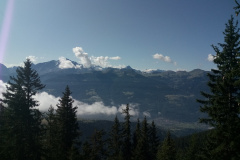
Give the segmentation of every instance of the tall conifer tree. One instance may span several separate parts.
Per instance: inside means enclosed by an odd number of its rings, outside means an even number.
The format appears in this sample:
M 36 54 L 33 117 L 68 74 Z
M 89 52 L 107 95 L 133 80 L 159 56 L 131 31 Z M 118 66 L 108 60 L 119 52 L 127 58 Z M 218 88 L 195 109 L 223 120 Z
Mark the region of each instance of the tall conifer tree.
M 8 134 L 4 134 L 6 141 L 10 141 L 6 145 L 7 150 L 2 151 L 0 154 L 5 153 L 9 156 L 10 159 L 23 159 L 27 160 L 30 159 L 34 160 L 37 159 L 41 159 L 42 155 L 42 148 L 41 144 L 42 130 L 41 131 L 42 126 L 41 124 L 42 116 L 39 110 L 35 108 L 39 104 L 33 97 L 37 92 L 45 87 L 41 82 L 38 74 L 32 67 L 32 62 L 28 59 L 24 63 L 24 67 L 20 67 L 16 69 L 17 75 L 14 77 L 10 76 L 10 80 L 8 84 L 6 93 L 3 93 L 3 98 L 2 102 L 7 105 L 4 112 L 4 118 L 5 124 L 4 131 Z
M 159 138 L 157 134 L 157 129 L 155 124 L 154 121 L 152 121 L 151 126 L 149 128 L 149 145 L 150 157 L 149 159 L 155 160 L 156 158 L 157 153 L 159 144 L 160 142 Z
M 143 122 L 142 120 L 142 122 L 140 131 L 139 138 L 137 142 L 137 144 L 133 157 L 134 160 L 143 160 L 148 159 L 150 160 L 150 156 L 149 143 L 149 138 L 148 133 L 149 135 L 149 130 L 147 120 L 145 115 Z
M 91 145 L 88 141 L 85 141 L 82 146 L 81 152 L 82 150 L 81 154 L 81 158 L 82 160 L 89 159 L 90 159 L 90 156 L 88 156 L 92 154 L 92 150 Z
M 127 104 L 125 109 L 123 109 L 122 113 L 125 114 L 124 121 L 122 129 L 123 129 L 122 135 L 123 141 L 122 149 L 123 155 L 125 160 L 129 160 L 131 159 L 132 151 L 131 134 L 131 125 L 130 118 L 131 116 L 129 112 L 130 111 L 129 104 Z
M 141 135 L 140 121 L 138 117 L 137 122 L 136 128 L 133 134 L 133 142 L 132 147 L 134 152 L 136 152 L 136 148 Z
M 202 112 L 207 113 L 208 117 L 200 119 L 200 121 L 208 124 L 214 128 L 214 129 L 209 136 L 208 150 L 209 154 L 207 158 L 212 159 L 240 159 L 240 155 L 239 151 L 240 145 L 240 138 L 239 134 L 240 126 L 240 65 L 240 59 L 239 30 L 237 27 L 238 22 L 234 24 L 234 20 L 232 16 L 226 25 L 226 28 L 224 32 L 224 43 L 219 43 L 220 49 L 216 46 L 212 46 L 216 53 L 215 58 L 213 62 L 217 65 L 217 69 L 212 69 L 212 72 L 208 74 L 209 80 L 210 78 L 208 85 L 210 89 L 211 93 L 202 92 L 202 95 L 206 98 L 203 100 L 198 100 L 202 105 L 200 109 Z
M 172 138 L 171 137 L 170 131 L 168 131 L 168 132 L 158 151 L 157 156 L 157 160 L 176 160 L 176 151 L 175 144 Z
M 59 135 L 55 135 L 59 138 L 59 145 L 58 143 L 60 153 L 61 153 L 58 157 L 58 159 L 63 159 L 65 160 L 69 158 L 70 153 L 71 149 L 75 143 L 79 135 L 79 127 L 78 125 L 76 111 L 77 113 L 77 107 L 73 107 L 73 100 L 71 97 L 71 92 L 68 86 L 66 86 L 65 92 L 64 92 L 62 97 L 59 101 L 59 105 L 58 103 L 57 106 L 55 121 L 57 126 L 58 134 Z
M 55 111 L 53 107 L 54 106 L 50 106 L 47 113 L 46 118 L 47 123 L 46 128 L 46 135 L 45 133 L 46 138 L 45 143 L 45 147 L 47 151 L 47 159 L 51 159 L 53 160 L 57 159 L 57 155 L 59 154 L 58 147 L 58 133 L 59 135 L 58 129 L 56 124 L 56 120 Z
M 200 141 L 197 139 L 197 135 L 195 134 L 193 134 L 190 139 L 190 140 L 189 144 L 186 150 L 185 149 L 185 153 L 184 160 L 200 160 L 201 158 L 201 150 L 199 146 L 201 144 L 197 141 Z
M 104 160 L 106 159 L 108 155 L 107 156 L 106 145 L 106 141 L 104 139 L 105 132 L 102 130 L 95 130 L 92 136 L 91 137 L 91 152 L 88 158 L 90 160 Z
M 122 146 L 121 131 L 121 126 L 119 121 L 117 117 L 117 115 L 114 120 L 114 125 L 113 125 L 109 135 L 108 143 L 109 145 L 108 144 L 109 155 L 109 159 L 115 160 L 119 160 L 122 159 L 121 144 Z

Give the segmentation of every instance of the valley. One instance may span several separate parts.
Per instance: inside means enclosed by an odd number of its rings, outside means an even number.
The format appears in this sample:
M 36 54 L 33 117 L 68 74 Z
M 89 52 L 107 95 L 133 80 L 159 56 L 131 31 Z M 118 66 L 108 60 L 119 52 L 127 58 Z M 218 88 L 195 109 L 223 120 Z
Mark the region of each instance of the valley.
M 133 117 L 133 121 L 138 118 L 142 119 L 145 115 L 150 120 L 155 120 L 157 125 L 177 131 L 187 130 L 191 132 L 195 130 L 202 130 L 206 129 L 206 126 L 201 126 L 198 122 L 199 117 L 204 116 L 199 110 L 200 104 L 196 103 L 196 99 L 201 98 L 200 91 L 208 91 L 207 83 L 208 79 L 206 75 L 209 72 L 198 69 L 189 72 L 183 71 L 173 72 L 175 71 L 159 71 L 145 72 L 133 69 L 129 66 L 125 68 L 117 69 L 119 68 L 84 68 L 82 67 L 77 69 L 73 68 L 65 69 L 61 69 L 58 67 L 59 63 L 58 61 L 50 61 L 44 63 L 34 64 L 33 68 L 39 73 L 42 83 L 46 85 L 43 91 L 56 97 L 61 96 L 63 90 L 66 85 L 69 85 L 73 98 L 80 101 L 88 104 L 92 104 L 96 102 L 101 102 L 107 106 L 119 106 L 123 104 L 132 104 L 138 110 L 139 114 Z M 10 76 L 15 74 L 16 67 L 8 68 L 2 65 L 1 69 L 2 71 L 1 79 L 5 82 L 7 82 L 9 77 Z M 99 119 L 113 120 L 114 116 L 98 115 L 94 115 L 88 118 L 96 120 Z

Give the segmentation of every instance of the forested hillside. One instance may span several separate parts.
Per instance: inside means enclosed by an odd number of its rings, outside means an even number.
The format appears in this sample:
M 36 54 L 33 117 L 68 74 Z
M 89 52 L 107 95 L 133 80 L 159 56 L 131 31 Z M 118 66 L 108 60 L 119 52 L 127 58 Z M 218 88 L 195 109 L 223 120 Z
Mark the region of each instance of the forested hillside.
M 240 159 L 240 139 L 239 135 L 240 125 L 240 42 L 240 37 L 238 24 L 231 15 L 224 31 L 224 42 L 212 47 L 216 54 L 213 60 L 217 67 L 209 72 L 198 70 L 187 72 L 175 72 L 169 71 L 153 73 L 143 73 L 128 67 L 121 69 L 114 69 L 110 68 L 96 71 L 95 69 L 85 70 L 62 70 L 56 67 L 49 71 L 38 69 L 28 58 L 22 67 L 7 69 L 3 65 L 1 78 L 7 82 L 6 91 L 2 93 L 0 101 L 0 159 L 7 160 L 64 160 L 68 159 L 75 160 L 83 159 L 102 160 L 114 159 L 119 160 L 193 160 L 224 160 L 228 159 L 233 160 Z M 85 126 L 92 121 L 85 120 L 84 124 L 79 121 L 77 116 L 78 106 L 73 105 L 72 91 L 76 92 L 75 96 L 89 103 L 98 100 L 106 104 L 114 103 L 119 104 L 126 103 L 121 109 L 122 123 L 116 113 L 112 124 L 106 121 L 99 126 L 95 127 L 93 131 Z M 187 137 L 177 138 L 172 135 L 174 129 L 165 131 L 157 127 L 155 123 L 162 124 L 166 121 L 169 126 L 173 122 L 186 125 L 186 122 L 195 122 L 199 117 L 200 123 L 205 124 L 209 127 L 208 131 L 192 135 L 191 138 Z M 38 107 L 42 102 L 36 100 L 35 95 L 43 90 L 47 91 L 52 94 L 60 97 L 56 106 L 49 106 L 48 111 L 42 113 Z M 131 108 L 129 103 L 139 103 L 139 110 L 146 112 L 137 118 L 130 114 Z M 240 8 L 240 4 L 237 3 L 237 14 Z M 200 111 L 196 108 L 200 105 Z M 136 122 L 131 121 L 134 117 Z M 61 88 L 65 87 L 64 92 Z
M 61 96 L 63 86 L 69 85 L 73 93 L 72 95 L 74 99 L 90 104 L 97 102 L 102 102 L 108 106 L 114 105 L 117 106 L 128 103 L 131 104 L 136 104 L 141 114 L 140 117 L 144 118 L 143 112 L 147 112 L 150 113 L 151 119 L 161 118 L 184 122 L 197 122 L 201 114 L 199 111 L 199 105 L 195 100 L 200 97 L 200 91 L 208 91 L 207 84 L 207 72 L 202 70 L 197 69 L 189 72 L 183 71 L 174 72 L 172 71 L 164 71 L 147 73 L 132 69 L 130 66 L 122 69 L 110 68 L 106 68 L 100 71 L 93 68 L 91 69 L 62 69 L 58 68 L 58 61 L 51 61 L 34 65 L 33 68 L 39 73 L 42 83 L 47 86 L 41 91 L 45 91 L 57 97 Z M 4 71 L 1 77 L 6 83 L 9 78 L 9 75 L 14 75 L 14 68 L 4 68 Z

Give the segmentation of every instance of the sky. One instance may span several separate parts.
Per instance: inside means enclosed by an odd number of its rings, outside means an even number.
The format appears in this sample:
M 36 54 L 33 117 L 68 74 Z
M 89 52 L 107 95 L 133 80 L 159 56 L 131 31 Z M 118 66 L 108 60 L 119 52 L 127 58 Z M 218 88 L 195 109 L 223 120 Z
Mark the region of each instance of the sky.
M 237 19 L 233 8 L 235 4 L 234 0 L 130 0 L 38 0 L 34 1 L 30 0 L 0 0 L 0 62 L 9 67 L 19 65 L 28 57 L 35 63 L 39 63 L 54 60 L 60 60 L 62 68 L 71 67 L 79 68 L 67 60 L 75 61 L 87 67 L 94 65 L 99 65 L 105 67 L 119 67 L 130 66 L 135 69 L 144 70 L 150 69 L 171 70 L 175 71 L 182 70 L 190 71 L 196 69 L 210 70 L 212 68 L 216 68 L 212 61 L 212 55 L 215 55 L 214 51 L 211 46 L 212 44 L 216 45 L 224 41 L 223 33 L 225 25 L 232 15 Z

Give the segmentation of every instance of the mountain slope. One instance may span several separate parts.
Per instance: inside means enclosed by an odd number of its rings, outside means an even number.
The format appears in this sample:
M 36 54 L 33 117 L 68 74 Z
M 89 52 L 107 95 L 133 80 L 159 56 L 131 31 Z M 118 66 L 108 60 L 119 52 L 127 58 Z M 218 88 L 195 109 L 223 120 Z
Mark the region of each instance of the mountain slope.
M 106 105 L 114 105 L 116 106 L 129 103 L 138 104 L 139 110 L 142 114 L 144 112 L 151 116 L 152 119 L 162 118 L 175 121 L 190 122 L 196 122 L 201 114 L 199 111 L 199 105 L 195 100 L 200 97 L 200 91 L 208 91 L 207 84 L 208 79 L 206 75 L 208 72 L 199 69 L 188 72 L 182 71 L 176 72 L 170 71 L 152 72 L 148 73 L 135 70 L 130 67 L 120 69 L 112 68 L 106 68 L 101 70 L 92 68 L 80 68 L 60 69 L 58 66 L 60 61 L 49 61 L 49 62 L 33 65 L 33 68 L 37 70 L 41 78 L 42 83 L 47 85 L 44 91 L 55 96 L 60 96 L 66 85 L 68 85 L 73 93 L 73 98 L 89 104 L 93 103 L 97 101 L 101 101 Z M 4 70 L 5 78 L 0 77 L 5 81 L 7 81 L 6 76 L 10 76 L 10 72 L 7 72 L 6 68 L 2 67 Z

